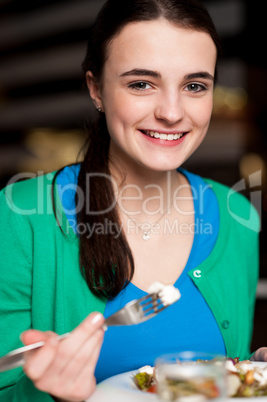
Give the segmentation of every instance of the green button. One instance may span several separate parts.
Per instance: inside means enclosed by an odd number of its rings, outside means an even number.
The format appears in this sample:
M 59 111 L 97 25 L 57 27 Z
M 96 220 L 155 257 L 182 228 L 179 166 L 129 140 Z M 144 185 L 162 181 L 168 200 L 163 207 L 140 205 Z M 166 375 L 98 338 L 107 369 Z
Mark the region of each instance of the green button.
M 221 325 L 223 325 L 221 326 L 225 329 L 228 329 L 230 324 L 228 320 L 224 320 Z

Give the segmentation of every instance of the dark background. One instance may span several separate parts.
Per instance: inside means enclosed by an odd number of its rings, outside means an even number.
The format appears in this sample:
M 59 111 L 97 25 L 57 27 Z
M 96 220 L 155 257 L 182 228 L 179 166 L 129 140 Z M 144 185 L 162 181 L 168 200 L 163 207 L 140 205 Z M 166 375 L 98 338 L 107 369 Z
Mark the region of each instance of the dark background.
M 54 170 L 68 163 L 74 162 L 85 138 L 85 124 L 89 123 L 94 113 L 84 82 L 80 66 L 85 53 L 87 33 L 90 26 L 102 4 L 102 0 L 38 0 L 34 2 L 25 0 L 0 0 L 0 187 L 5 186 L 10 178 L 20 172 L 42 173 Z M 267 329 L 265 324 L 267 315 L 267 250 L 266 243 L 267 199 L 266 168 L 267 139 L 265 118 L 267 114 L 266 36 L 265 32 L 266 18 L 264 2 L 248 0 L 207 0 L 203 2 L 210 12 L 223 42 L 223 55 L 219 65 L 219 78 L 214 97 L 214 113 L 207 138 L 196 153 L 190 158 L 185 167 L 201 175 L 212 178 L 232 187 L 241 180 L 245 179 L 246 188 L 243 192 L 249 199 L 254 191 L 261 191 L 261 206 L 257 205 L 262 221 L 262 229 L 260 235 L 260 282 L 257 295 L 254 335 L 252 349 L 267 344 Z M 250 188 L 249 176 L 257 171 L 261 173 L 261 185 Z

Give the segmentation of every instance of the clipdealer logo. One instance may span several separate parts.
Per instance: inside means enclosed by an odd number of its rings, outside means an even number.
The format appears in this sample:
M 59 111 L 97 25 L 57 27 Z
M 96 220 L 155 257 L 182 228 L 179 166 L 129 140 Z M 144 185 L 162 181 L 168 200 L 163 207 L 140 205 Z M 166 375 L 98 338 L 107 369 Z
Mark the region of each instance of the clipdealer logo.
M 242 225 L 251 230 L 257 232 L 260 230 L 257 223 L 256 210 L 258 214 L 261 222 L 262 197 L 262 191 L 258 189 L 262 182 L 262 174 L 260 170 L 253 173 L 248 176 L 248 182 L 249 188 L 247 188 L 246 182 L 244 178 L 239 181 L 229 190 L 227 198 L 227 206 L 229 214 L 238 222 Z M 251 202 L 250 211 L 248 218 L 243 217 L 239 215 L 237 211 L 233 211 L 231 203 L 231 200 L 237 193 L 245 190 L 249 190 L 250 202 Z
M 6 195 L 7 203 L 13 212 L 21 215 L 46 214 L 54 214 L 53 208 L 51 203 L 47 201 L 51 198 L 52 192 L 52 187 L 51 180 L 54 178 L 52 173 L 47 174 L 48 182 L 45 184 L 43 172 L 39 171 L 35 174 L 26 172 L 17 174 L 11 178 L 6 189 Z M 228 212 L 232 218 L 245 227 L 256 232 L 260 230 L 258 222 L 259 222 L 258 215 L 261 220 L 262 200 L 262 192 L 259 188 L 262 183 L 262 171 L 258 170 L 248 176 L 248 180 L 242 179 L 235 184 L 229 189 L 226 200 Z M 62 212 L 69 214 L 75 213 L 81 209 L 85 203 L 87 213 L 94 215 L 103 214 L 115 207 L 116 203 L 116 197 L 112 200 L 111 204 L 106 210 L 98 211 L 92 211 L 90 208 L 89 199 L 87 196 L 90 190 L 90 181 L 96 177 L 103 177 L 111 181 L 115 189 L 115 193 L 118 194 L 120 190 L 116 187 L 116 183 L 112 177 L 104 174 L 95 173 L 88 175 L 86 183 L 86 190 L 85 194 L 76 184 L 71 183 L 57 188 L 60 199 L 66 191 L 70 191 L 77 194 L 78 205 L 73 204 L 68 206 L 69 210 L 63 207 L 63 211 L 56 207 L 58 224 L 62 225 Z M 15 205 L 13 198 L 13 184 L 19 181 L 38 177 L 37 184 L 37 203 L 32 203 L 29 209 L 22 209 L 19 205 Z M 241 216 L 236 198 L 236 194 L 244 191 L 249 191 L 250 204 L 249 214 L 246 216 Z M 173 200 L 168 189 L 168 203 L 172 201 L 176 211 L 184 215 L 192 214 L 194 211 L 181 210 L 177 201 L 185 199 L 181 192 L 186 185 L 178 187 Z M 197 190 L 191 186 L 192 195 L 192 199 L 199 198 L 199 213 L 203 215 L 203 199 L 206 191 L 211 185 L 207 185 Z M 140 189 L 132 199 L 142 200 L 142 193 Z M 159 186 L 153 185 L 158 191 L 158 199 L 161 200 L 162 196 L 162 192 Z M 170 175 L 167 175 L 167 188 L 170 189 Z M 145 208 L 147 205 L 147 199 L 144 203 Z M 121 190 L 125 199 L 123 192 L 126 187 Z M 118 206 L 123 210 L 123 205 Z

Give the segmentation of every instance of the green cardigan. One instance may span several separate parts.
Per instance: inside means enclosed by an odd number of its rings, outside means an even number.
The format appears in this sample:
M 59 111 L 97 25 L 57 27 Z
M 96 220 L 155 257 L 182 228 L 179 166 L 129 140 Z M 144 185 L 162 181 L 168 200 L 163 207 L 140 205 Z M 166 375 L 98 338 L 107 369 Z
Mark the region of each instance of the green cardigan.
M 51 185 L 55 172 L 40 177 L 10 185 L 0 192 L 0 214 L 1 218 L 0 231 L 0 280 L 0 356 L 22 345 L 19 339 L 20 333 L 29 328 L 54 331 L 60 334 L 71 331 L 92 311 L 104 312 L 105 302 L 98 299 L 91 293 L 80 273 L 79 262 L 79 239 L 69 226 L 57 194 L 56 199 L 57 212 L 63 230 L 68 236 L 63 235 L 53 213 L 51 191 Z M 206 180 L 212 187 L 218 199 L 220 212 L 220 232 L 215 246 L 209 257 L 199 266 L 188 273 L 208 303 L 217 321 L 225 343 L 228 357 L 248 358 L 250 353 L 255 297 L 258 275 L 258 242 L 259 220 L 256 211 L 244 197 L 213 181 Z M 53 400 L 49 395 L 36 389 L 33 384 L 24 374 L 20 367 L 0 374 L 0 402 L 22 402 L 26 401 L 49 402 Z

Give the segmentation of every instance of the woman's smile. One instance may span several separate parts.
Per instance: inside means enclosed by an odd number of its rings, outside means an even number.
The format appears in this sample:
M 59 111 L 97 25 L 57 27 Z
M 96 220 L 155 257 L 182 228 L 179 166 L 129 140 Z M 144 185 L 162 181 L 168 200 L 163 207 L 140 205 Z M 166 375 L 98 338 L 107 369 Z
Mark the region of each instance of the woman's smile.
M 140 130 L 141 133 L 146 136 L 148 141 L 153 141 L 151 142 L 161 146 L 168 146 L 168 147 L 172 146 L 176 146 L 180 144 L 184 138 L 185 135 L 188 134 L 188 131 L 180 132 L 163 132 L 151 130 Z

